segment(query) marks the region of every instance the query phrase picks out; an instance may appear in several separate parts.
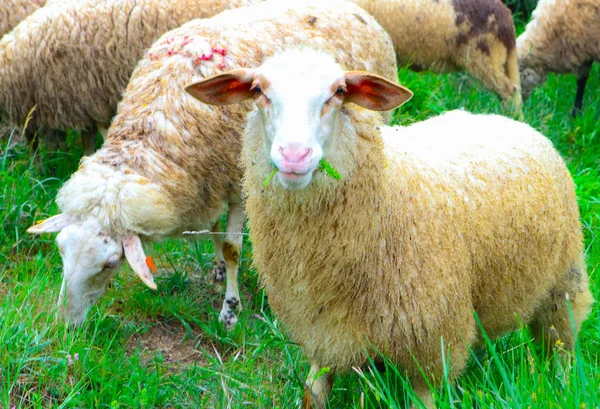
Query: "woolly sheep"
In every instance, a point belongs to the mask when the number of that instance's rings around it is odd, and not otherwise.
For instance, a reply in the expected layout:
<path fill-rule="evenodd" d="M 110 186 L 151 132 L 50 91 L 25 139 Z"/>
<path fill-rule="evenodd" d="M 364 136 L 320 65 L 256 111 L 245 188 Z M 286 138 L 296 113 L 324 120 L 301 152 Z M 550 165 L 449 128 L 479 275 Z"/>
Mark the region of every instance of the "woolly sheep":
<path fill-rule="evenodd" d="M 535 87 L 544 82 L 547 74 L 552 72 L 563 73 L 574 73 L 577 78 L 577 91 L 572 116 L 581 110 L 586 82 L 593 62 L 600 61 L 600 0 L 540 0 L 524 33 L 517 38 L 517 51 L 520 65 L 522 89 L 525 99 L 529 96 Z"/>
<path fill-rule="evenodd" d="M 0 6 L 0 37 L 7 33 L 23 19 L 42 6 L 46 3 L 46 0 L 3 0 L 2 8 Z"/>
<path fill-rule="evenodd" d="M 378 115 L 370 110 L 388 110 L 410 99 L 411 91 L 365 72 L 345 71 L 328 56 L 313 51 L 275 56 L 258 69 L 235 70 L 187 87 L 189 92 L 205 103 L 225 104 L 250 99 L 255 88 L 257 109 L 250 115 L 243 141 L 244 189 L 255 265 L 259 270 L 272 310 L 312 362 L 303 407 L 325 408 L 334 373 L 368 364 L 367 357 L 377 359 L 379 350 L 403 367 L 420 399 L 430 408 L 433 402 L 415 359 L 434 383 L 442 379 L 443 348 L 450 350 L 450 378 L 458 376 L 469 358 L 469 348 L 482 341 L 472 311 L 476 311 L 487 333 L 494 338 L 519 327 L 515 314 L 531 326 L 537 339 L 546 331 L 555 342 L 558 335 L 569 349 L 574 345 L 565 297 L 569 296 L 577 329 L 585 318 L 593 300 L 588 285 L 579 217 L 573 182 L 560 156 L 546 138 L 525 124 L 496 115 L 475 115 L 458 110 L 406 127 L 383 127 Z M 323 157 L 342 176 L 340 181 L 319 170 Z M 267 187 L 262 184 L 273 171 L 273 164 L 278 171 Z M 331 372 L 314 379 L 321 367 L 331 368 Z"/>
<path fill-rule="evenodd" d="M 22 126 L 31 109 L 36 106 L 29 127 L 28 139 L 32 140 L 34 131 L 39 127 L 60 130 L 71 128 L 83 130 L 82 139 L 85 154 L 95 151 L 97 126 L 104 135 L 133 70 L 145 51 L 159 36 L 194 18 L 209 17 L 226 9 L 252 4 L 257 0 L 189 0 L 185 1 L 139 0 L 93 0 L 65 2 L 56 0 L 52 4 L 37 10 L 0 41 L 0 111 L 4 111 L 4 118 L 14 126 Z"/>
<path fill-rule="evenodd" d="M 278 1 L 223 13 L 211 19 L 194 21 L 166 34 L 151 48 L 135 70 L 109 131 L 106 143 L 96 154 L 83 160 L 78 170 L 59 192 L 57 202 L 62 213 L 28 230 L 33 233 L 61 231 L 56 241 L 65 265 L 61 302 L 67 301 L 63 312 L 68 320 L 77 323 L 82 322 L 90 306 L 101 294 L 118 267 L 125 247 L 125 256 L 138 275 L 150 286 L 155 287 L 145 262 L 140 240 L 180 234 L 185 231 L 202 231 L 216 221 L 228 202 L 230 210 L 226 237 L 215 236 L 216 267 L 215 278 L 223 281 L 223 270 L 227 275 L 227 292 L 220 316 L 228 327 L 236 323 L 234 311 L 239 305 L 237 270 L 242 240 L 240 235 L 245 217 L 241 206 L 240 189 L 241 170 L 238 166 L 244 118 L 251 106 L 215 108 L 201 104 L 184 92 L 183 87 L 193 81 L 213 75 L 229 68 L 259 65 L 264 57 L 289 47 L 312 46 L 333 52 L 340 63 L 347 67 L 374 71 L 397 82 L 397 70 L 392 42 L 385 30 L 367 13 L 357 6 L 340 1 L 319 0 L 290 6 Z"/>
<path fill-rule="evenodd" d="M 506 101 L 510 101 L 515 109 L 520 109 L 521 101 L 519 73 L 515 45 L 515 28 L 510 10 L 499 0 L 443 0 L 433 1 L 411 0 L 352 0 L 373 15 L 390 34 L 394 43 L 400 66 L 408 65 L 415 70 L 429 70 L 440 73 L 465 70 Z"/>

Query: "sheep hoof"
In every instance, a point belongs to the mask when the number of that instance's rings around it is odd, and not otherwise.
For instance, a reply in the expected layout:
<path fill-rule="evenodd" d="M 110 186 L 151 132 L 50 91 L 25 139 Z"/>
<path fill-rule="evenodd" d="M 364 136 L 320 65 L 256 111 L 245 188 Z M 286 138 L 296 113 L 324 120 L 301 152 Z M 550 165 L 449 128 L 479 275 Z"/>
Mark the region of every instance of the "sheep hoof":
<path fill-rule="evenodd" d="M 220 314 L 219 321 L 223 323 L 227 331 L 231 331 L 236 326 L 237 322 L 237 317 L 234 311 L 236 310 L 240 310 L 241 305 L 239 299 L 234 297 L 230 298 L 227 298 L 224 304 Z"/>

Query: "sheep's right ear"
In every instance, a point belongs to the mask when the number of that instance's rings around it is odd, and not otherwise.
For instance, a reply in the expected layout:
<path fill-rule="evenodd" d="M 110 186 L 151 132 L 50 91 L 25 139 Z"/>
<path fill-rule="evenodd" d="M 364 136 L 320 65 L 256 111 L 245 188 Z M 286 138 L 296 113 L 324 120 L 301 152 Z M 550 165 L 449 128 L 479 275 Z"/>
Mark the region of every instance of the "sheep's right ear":
<path fill-rule="evenodd" d="M 73 217 L 61 214 L 59 214 L 46 220 L 39 221 L 28 229 L 27 232 L 31 234 L 53 233 L 58 232 L 69 225 L 73 222 Z"/>
<path fill-rule="evenodd" d="M 241 102 L 254 96 L 252 89 L 255 76 L 254 70 L 246 69 L 236 69 L 204 80 L 186 87 L 185 91 L 201 102 L 212 105 L 227 105 Z"/>

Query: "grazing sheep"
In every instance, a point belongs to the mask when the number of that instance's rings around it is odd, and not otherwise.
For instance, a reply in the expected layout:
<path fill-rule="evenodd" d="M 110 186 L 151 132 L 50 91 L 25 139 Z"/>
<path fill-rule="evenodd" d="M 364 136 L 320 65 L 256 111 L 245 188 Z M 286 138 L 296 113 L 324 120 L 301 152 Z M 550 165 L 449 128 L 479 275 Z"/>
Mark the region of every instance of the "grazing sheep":
<path fill-rule="evenodd" d="M 369 73 L 343 70 L 332 58 L 317 52 L 294 52 L 274 57 L 257 69 L 235 70 L 187 87 L 188 91 L 202 102 L 220 104 L 244 101 L 255 93 L 257 108 L 250 117 L 243 140 L 244 188 L 255 265 L 260 273 L 273 311 L 312 362 L 304 407 L 324 407 L 331 389 L 333 373 L 364 365 L 381 350 L 404 369 L 420 399 L 431 408 L 433 402 L 415 359 L 436 384 L 443 374 L 443 351 L 449 351 L 451 379 L 462 372 L 469 357 L 469 348 L 482 341 L 472 311 L 476 311 L 487 333 L 494 338 L 519 327 L 515 314 L 531 325 L 536 338 L 547 331 L 555 342 L 558 335 L 569 349 L 574 344 L 565 297 L 569 295 L 577 329 L 588 313 L 593 299 L 588 287 L 577 201 L 573 182 L 564 163 L 549 141 L 529 126 L 497 115 L 474 115 L 458 110 L 408 127 L 383 127 L 378 115 L 368 110 L 388 110 L 410 99 L 412 92 Z M 321 170 L 323 157 L 341 176 L 340 181 Z M 321 367 L 329 367 L 331 372 L 313 380 Z M 275 169 L 279 171 L 266 188 L 263 182 Z"/>
<path fill-rule="evenodd" d="M 132 72 L 146 49 L 162 34 L 192 19 L 212 16 L 226 9 L 252 4 L 257 0 L 189 0 L 185 1 L 137 0 L 91 0 L 66 2 L 57 0 L 33 13 L 0 41 L 0 111 L 4 111 L 4 117 L 11 125 L 22 126 L 31 109 L 36 106 L 26 135 L 30 141 L 38 126 L 50 130 L 64 130 L 70 128 L 83 130 L 82 139 L 85 154 L 95 151 L 97 128 L 103 132 L 108 126 Z"/>
<path fill-rule="evenodd" d="M 577 91 L 572 116 L 582 109 L 584 91 L 593 61 L 600 61 L 600 0 L 540 0 L 524 33 L 517 38 L 517 52 L 520 66 L 522 90 L 524 98 L 528 97 L 536 86 L 544 82 L 547 74 L 552 72 L 563 73 L 574 73 L 577 78 Z"/>
<path fill-rule="evenodd" d="M 400 66 L 410 64 L 413 70 L 430 70 L 438 73 L 465 70 L 506 101 L 510 101 L 515 109 L 520 110 L 521 100 L 518 65 L 515 47 L 515 28 L 510 10 L 499 0 L 439 0 L 433 1 L 411 0 L 352 0 L 373 15 L 392 37 Z"/>
<path fill-rule="evenodd" d="M 355 5 L 339 1 L 318 0 L 293 6 L 276 0 L 264 4 L 223 13 L 211 19 L 194 21 L 164 35 L 147 53 L 134 72 L 102 149 L 92 156 L 83 160 L 78 170 L 60 190 L 57 201 L 62 214 L 29 229 L 33 233 L 61 231 L 56 240 L 64 263 L 64 279 L 61 300 L 66 298 L 65 316 L 70 322 L 81 323 L 92 302 L 98 298 L 119 265 L 125 247 L 125 257 L 144 282 L 154 287 L 151 275 L 144 263 L 144 255 L 140 240 L 176 235 L 189 230 L 199 231 L 211 226 L 229 203 L 228 234 L 221 243 L 220 236 L 215 236 L 216 267 L 215 278 L 222 281 L 224 269 L 227 275 L 227 291 L 220 317 L 228 327 L 236 323 L 234 311 L 239 305 L 237 270 L 242 240 L 240 235 L 245 217 L 241 206 L 240 189 L 241 170 L 238 163 L 241 146 L 240 137 L 250 104 L 238 107 L 214 108 L 200 103 L 184 92 L 184 86 L 229 68 L 259 65 L 265 57 L 289 47 L 312 46 L 331 52 L 346 67 L 374 71 L 397 82 L 397 69 L 392 42 L 385 30 L 367 13 Z M 90 302 L 80 299 L 85 296 Z"/>
<path fill-rule="evenodd" d="M 7 33 L 23 19 L 45 4 L 47 0 L 2 0 L 2 5 L 0 8 L 0 37 Z"/>

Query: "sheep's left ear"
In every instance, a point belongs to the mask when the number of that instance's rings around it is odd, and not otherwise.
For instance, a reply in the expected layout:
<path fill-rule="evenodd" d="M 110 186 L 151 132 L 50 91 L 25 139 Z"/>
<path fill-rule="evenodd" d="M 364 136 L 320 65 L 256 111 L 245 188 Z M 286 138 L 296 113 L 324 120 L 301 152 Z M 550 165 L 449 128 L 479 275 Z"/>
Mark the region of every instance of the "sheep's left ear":
<path fill-rule="evenodd" d="M 185 91 L 201 102 L 212 105 L 227 105 L 241 102 L 252 97 L 255 93 L 251 90 L 252 88 L 255 75 L 253 70 L 247 69 L 236 69 L 225 73 L 209 78 L 186 87 Z"/>
<path fill-rule="evenodd" d="M 409 100 L 414 95 L 411 91 L 384 78 L 364 71 L 347 71 L 344 76 L 346 84 L 345 101 L 354 103 L 364 108 L 376 111 L 384 111 L 396 108 Z"/>

